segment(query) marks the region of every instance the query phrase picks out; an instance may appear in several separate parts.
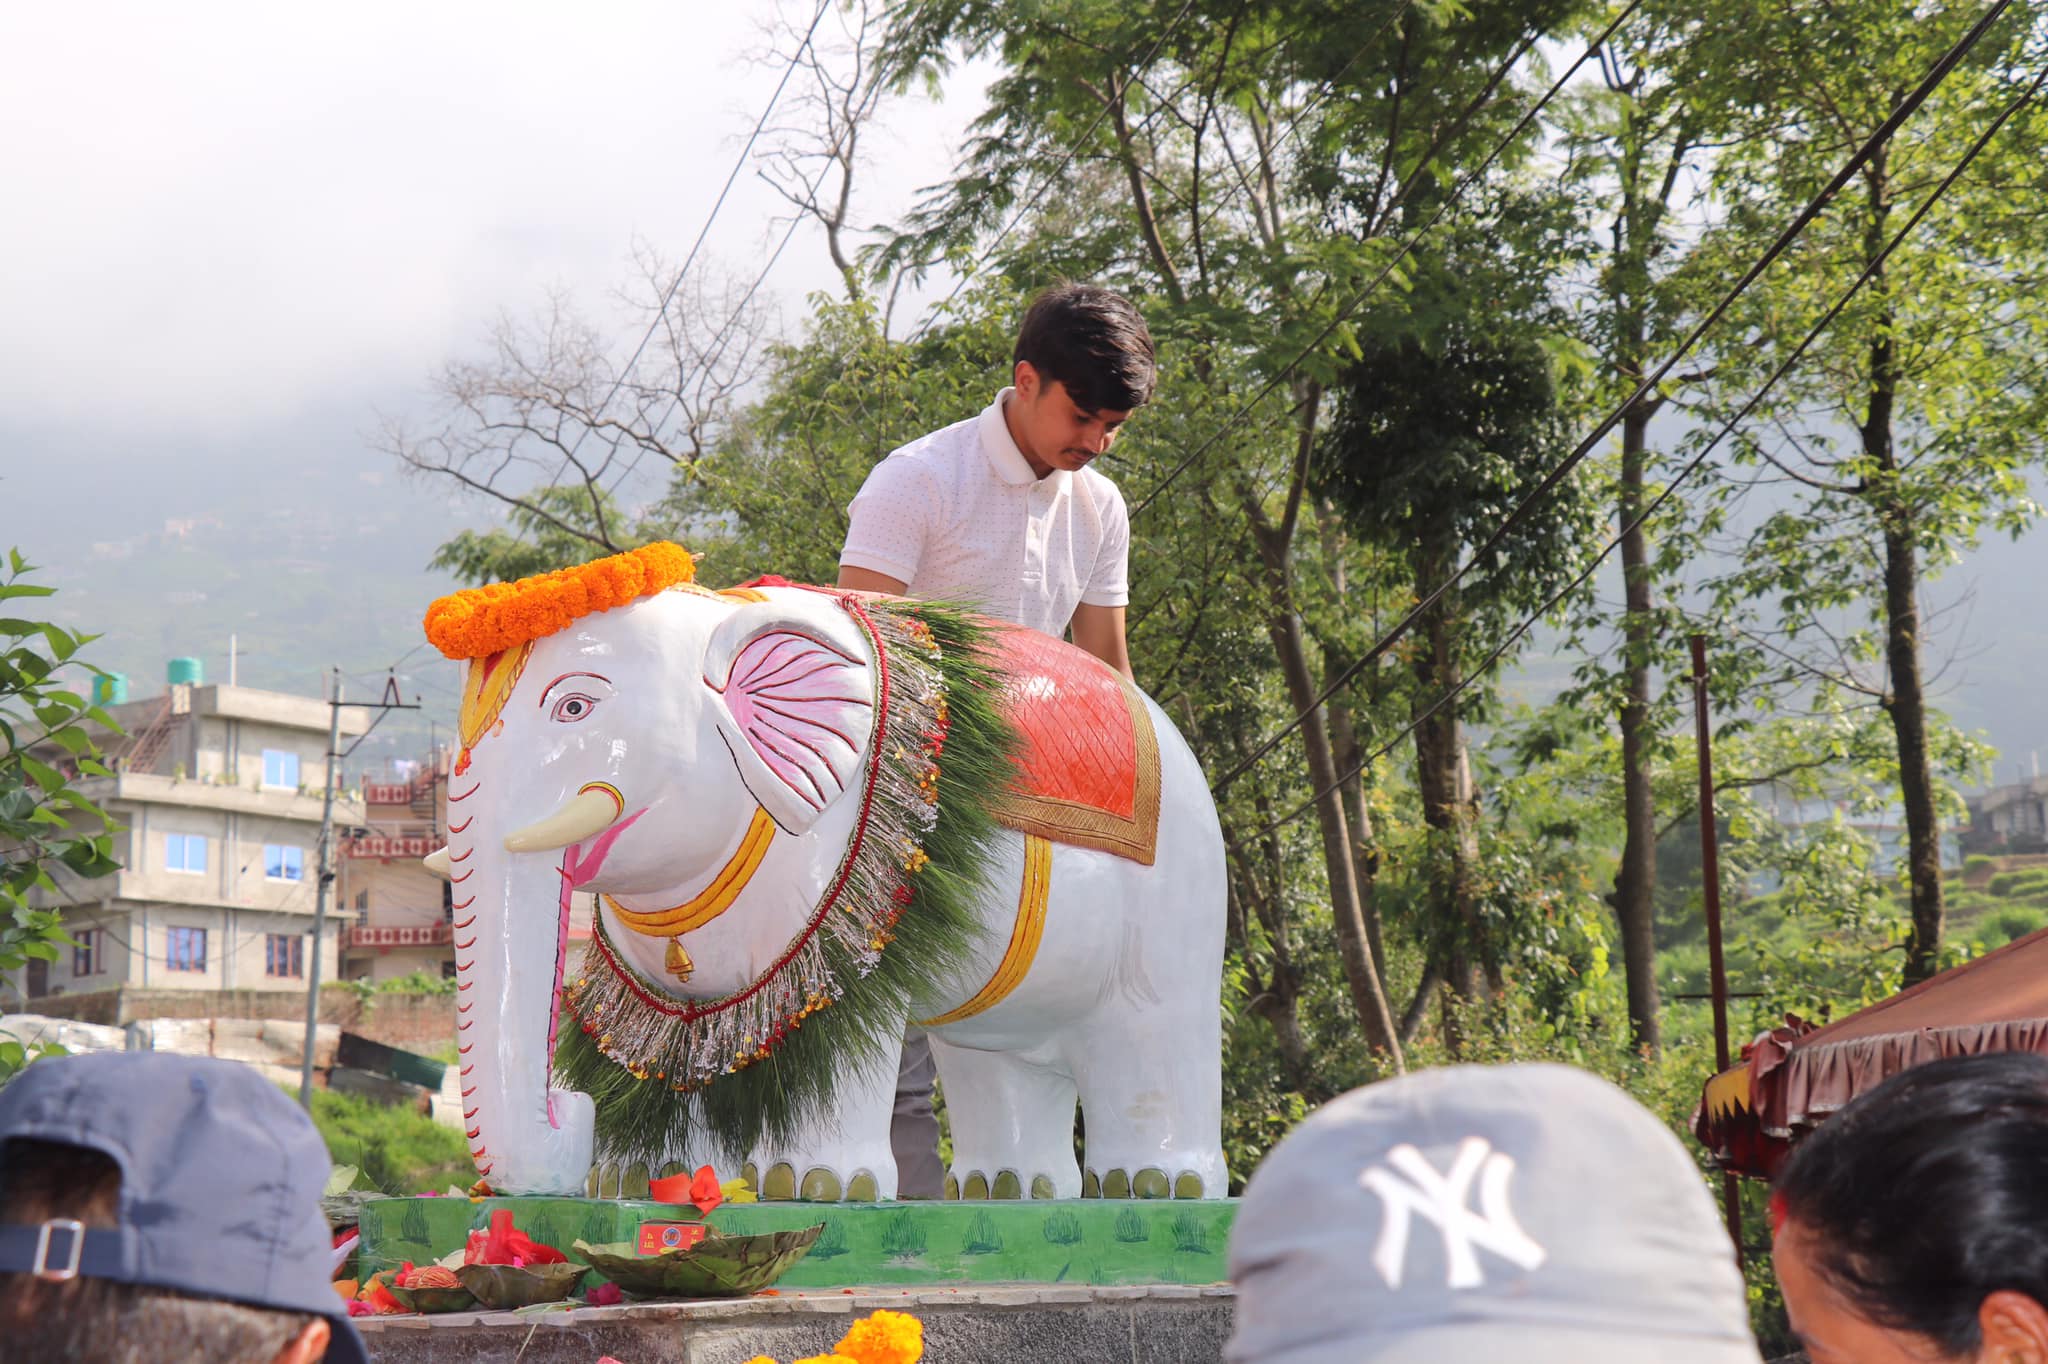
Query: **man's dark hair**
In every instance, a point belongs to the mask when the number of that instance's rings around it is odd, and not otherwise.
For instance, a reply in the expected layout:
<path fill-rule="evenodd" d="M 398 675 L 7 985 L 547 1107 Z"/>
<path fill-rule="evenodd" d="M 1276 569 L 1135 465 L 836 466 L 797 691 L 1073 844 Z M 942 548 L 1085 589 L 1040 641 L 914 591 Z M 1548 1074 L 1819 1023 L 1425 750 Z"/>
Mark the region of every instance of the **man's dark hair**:
<path fill-rule="evenodd" d="M 1155 350 L 1148 328 L 1135 306 L 1112 290 L 1065 282 L 1042 291 L 1030 304 L 1018 334 L 1013 361 L 1029 362 L 1044 380 L 1060 382 L 1075 405 L 1085 412 L 1130 411 L 1150 401 L 1156 385 Z"/>
<path fill-rule="evenodd" d="M 197 1298 L 158 1288 L 83 1276 L 52 1283 L 25 1273 L 0 1274 L 0 1355 L 12 1364 L 61 1364 L 88 1360 L 100 1364 L 142 1364 L 170 1360 L 210 1364 L 268 1364 L 314 1320 L 310 1315 Z M 72 1218 L 93 1229 L 119 1226 L 120 1166 L 101 1151 L 20 1137 L 0 1144 L 0 1221 L 36 1225 L 53 1218 Z"/>
<path fill-rule="evenodd" d="M 1966 1357 L 1980 1348 L 1979 1308 L 1987 1295 L 2005 1289 L 2048 1302 L 2048 1059 L 2028 1053 L 1997 1053 L 1933 1061 L 1904 1071 L 1844 1107 L 1800 1142 L 1777 1181 L 1775 1196 L 1786 1215 L 1812 1238 L 1816 1271 L 1864 1317 L 1880 1326 L 1925 1336 L 1949 1357 Z"/>

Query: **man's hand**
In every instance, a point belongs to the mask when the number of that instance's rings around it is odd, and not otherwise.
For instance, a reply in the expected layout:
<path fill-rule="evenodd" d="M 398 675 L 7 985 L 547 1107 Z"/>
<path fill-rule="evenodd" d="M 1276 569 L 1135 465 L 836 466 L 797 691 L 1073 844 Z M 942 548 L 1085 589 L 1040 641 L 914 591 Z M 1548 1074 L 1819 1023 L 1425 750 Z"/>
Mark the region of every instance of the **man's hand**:
<path fill-rule="evenodd" d="M 1073 643 L 1105 662 L 1128 680 L 1136 683 L 1127 650 L 1125 627 L 1126 608 L 1082 604 L 1077 607 L 1070 626 Z"/>
<path fill-rule="evenodd" d="M 844 589 L 902 596 L 906 594 L 907 584 L 903 581 L 866 568 L 842 565 L 839 571 L 837 586 Z"/>

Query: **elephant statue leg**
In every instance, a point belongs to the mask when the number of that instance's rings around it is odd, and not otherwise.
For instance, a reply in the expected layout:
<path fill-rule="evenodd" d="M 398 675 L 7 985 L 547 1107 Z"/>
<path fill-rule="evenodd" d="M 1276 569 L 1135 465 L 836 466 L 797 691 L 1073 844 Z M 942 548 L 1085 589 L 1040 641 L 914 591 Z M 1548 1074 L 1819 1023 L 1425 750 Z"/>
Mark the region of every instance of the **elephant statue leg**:
<path fill-rule="evenodd" d="M 1079 1196 L 1082 1179 L 1073 1155 L 1073 1120 L 1077 1092 L 1074 1077 L 1050 1045 L 1022 1052 L 980 1050 L 951 1044 L 936 1035 L 931 1037 L 953 1141 L 953 1165 L 947 1181 L 947 1196 L 971 1199 L 1073 1198 Z"/>
<path fill-rule="evenodd" d="M 890 1138 L 898 1067 L 896 1050 L 886 1047 L 859 1070 L 841 1076 L 833 1093 L 833 1112 L 800 1129 L 786 1144 L 757 1148 L 745 1163 L 752 1182 L 764 1200 L 867 1201 L 895 1197 L 897 1174 Z M 901 1037 L 901 1025 L 890 1037 Z"/>
<path fill-rule="evenodd" d="M 1112 1030 L 1098 1022 L 1071 1032 L 1070 1053 L 1079 1088 L 1086 1135 L 1082 1196 L 1160 1198 L 1221 1197 L 1227 1190 L 1227 1172 L 1218 1138 L 1221 1127 L 1220 1070 L 1191 1063 L 1188 1058 L 1220 1055 L 1220 1019 L 1213 1007 L 1195 1011 L 1160 1011 Z"/>

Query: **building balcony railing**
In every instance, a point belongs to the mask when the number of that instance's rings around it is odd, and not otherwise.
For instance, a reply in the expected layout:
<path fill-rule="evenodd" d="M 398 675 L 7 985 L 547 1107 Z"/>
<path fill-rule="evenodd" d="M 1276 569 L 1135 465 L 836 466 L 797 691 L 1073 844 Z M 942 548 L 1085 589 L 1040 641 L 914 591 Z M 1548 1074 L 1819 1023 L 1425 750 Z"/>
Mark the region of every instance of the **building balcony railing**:
<path fill-rule="evenodd" d="M 346 945 L 350 948 L 374 948 L 452 946 L 453 929 L 451 924 L 444 922 L 424 925 L 386 926 L 358 925 L 347 931 Z"/>
<path fill-rule="evenodd" d="M 342 857 L 358 859 L 422 858 L 442 845 L 445 840 L 439 836 L 426 834 L 388 834 L 378 833 L 362 835 L 342 840 L 339 845 Z"/>

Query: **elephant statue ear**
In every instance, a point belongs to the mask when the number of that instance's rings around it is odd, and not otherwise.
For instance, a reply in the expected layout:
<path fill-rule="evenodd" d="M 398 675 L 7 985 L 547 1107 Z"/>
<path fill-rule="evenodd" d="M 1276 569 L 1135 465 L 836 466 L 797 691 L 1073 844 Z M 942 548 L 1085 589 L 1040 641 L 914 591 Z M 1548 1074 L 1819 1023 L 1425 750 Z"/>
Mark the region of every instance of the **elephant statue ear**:
<path fill-rule="evenodd" d="M 706 651 L 705 682 L 724 701 L 717 725 L 750 792 L 779 826 L 791 832 L 804 832 L 857 778 L 874 724 L 874 669 L 864 637 L 850 621 L 820 618 L 822 612 L 793 613 L 786 602 L 742 606 L 716 628 Z"/>

